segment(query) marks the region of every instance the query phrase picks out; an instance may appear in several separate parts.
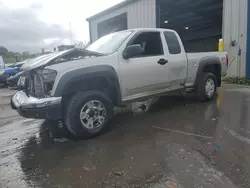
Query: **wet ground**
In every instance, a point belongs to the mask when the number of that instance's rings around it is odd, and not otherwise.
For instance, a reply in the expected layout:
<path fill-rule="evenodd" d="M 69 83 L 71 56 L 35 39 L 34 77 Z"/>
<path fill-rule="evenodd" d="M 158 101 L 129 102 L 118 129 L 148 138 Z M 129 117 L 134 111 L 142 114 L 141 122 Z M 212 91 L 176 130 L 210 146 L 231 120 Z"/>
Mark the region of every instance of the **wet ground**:
<path fill-rule="evenodd" d="M 25 187 L 42 187 L 81 188 L 117 187 L 184 188 L 246 188 L 250 186 L 250 88 L 246 88 L 234 86 L 225 86 L 220 90 L 218 99 L 208 103 L 199 103 L 193 96 L 181 97 L 167 97 L 159 99 L 155 104 L 149 106 L 149 111 L 143 112 L 135 108 L 133 112 L 125 110 L 117 114 L 111 122 L 111 129 L 105 134 L 94 139 L 82 141 L 70 140 L 68 136 L 63 130 L 60 125 L 42 121 L 21 118 L 8 106 L 9 98 L 13 92 L 6 89 L 0 89 L 0 100 L 1 106 L 0 119 L 0 187 L 20 188 Z"/>

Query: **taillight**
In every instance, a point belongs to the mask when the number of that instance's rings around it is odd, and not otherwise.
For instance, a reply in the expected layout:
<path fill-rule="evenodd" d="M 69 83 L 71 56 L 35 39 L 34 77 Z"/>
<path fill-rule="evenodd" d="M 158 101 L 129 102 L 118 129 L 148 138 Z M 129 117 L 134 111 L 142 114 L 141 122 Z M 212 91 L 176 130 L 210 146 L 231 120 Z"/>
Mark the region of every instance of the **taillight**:
<path fill-rule="evenodd" d="M 227 54 L 226 56 L 226 65 L 228 66 L 229 61 L 228 56 Z"/>

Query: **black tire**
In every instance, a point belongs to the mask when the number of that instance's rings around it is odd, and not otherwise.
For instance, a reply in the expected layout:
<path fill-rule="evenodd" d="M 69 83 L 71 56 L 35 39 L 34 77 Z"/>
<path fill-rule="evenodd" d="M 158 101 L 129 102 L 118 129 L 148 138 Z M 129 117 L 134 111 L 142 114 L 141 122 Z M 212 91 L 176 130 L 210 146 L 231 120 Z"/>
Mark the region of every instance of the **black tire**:
<path fill-rule="evenodd" d="M 71 140 L 75 140 L 76 137 L 66 128 L 65 123 L 61 120 L 60 119 L 56 120 L 46 119 L 44 123 L 42 124 L 47 126 L 45 127 L 49 129 L 47 130 L 52 134 L 54 138 L 66 138 Z"/>
<path fill-rule="evenodd" d="M 217 81 L 216 78 L 214 74 L 210 72 L 203 72 L 199 78 L 197 85 L 196 92 L 197 92 L 197 96 L 199 100 L 204 102 L 205 101 L 209 101 L 214 99 L 216 95 L 217 87 L 217 83 L 216 85 Z M 207 84 L 208 79 L 212 79 L 214 83 L 214 92 L 213 94 L 209 96 L 206 91 L 205 86 L 206 82 Z"/>
<path fill-rule="evenodd" d="M 90 91 L 75 93 L 67 104 L 65 108 L 64 115 L 64 122 L 66 127 L 76 138 L 85 139 L 91 138 L 99 135 L 105 131 L 105 130 L 108 126 L 108 120 L 112 117 L 113 113 L 113 106 L 112 102 L 103 92 L 95 90 L 90 90 Z M 89 102 L 94 100 L 97 101 L 100 101 L 103 105 L 106 111 L 106 117 L 104 121 L 101 125 L 101 126 L 97 128 L 89 129 L 83 126 L 80 119 L 80 112 L 83 106 Z"/>

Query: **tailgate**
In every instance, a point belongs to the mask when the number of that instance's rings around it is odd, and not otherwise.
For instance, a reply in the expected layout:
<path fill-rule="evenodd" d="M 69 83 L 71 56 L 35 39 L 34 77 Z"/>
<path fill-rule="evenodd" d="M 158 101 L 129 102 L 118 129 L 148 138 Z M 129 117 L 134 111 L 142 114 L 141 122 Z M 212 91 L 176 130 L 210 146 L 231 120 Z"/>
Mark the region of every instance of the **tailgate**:
<path fill-rule="evenodd" d="M 228 57 L 227 52 L 216 52 L 217 56 L 216 54 L 215 56 L 219 57 L 221 64 L 221 75 L 224 76 L 226 75 L 228 66 Z"/>

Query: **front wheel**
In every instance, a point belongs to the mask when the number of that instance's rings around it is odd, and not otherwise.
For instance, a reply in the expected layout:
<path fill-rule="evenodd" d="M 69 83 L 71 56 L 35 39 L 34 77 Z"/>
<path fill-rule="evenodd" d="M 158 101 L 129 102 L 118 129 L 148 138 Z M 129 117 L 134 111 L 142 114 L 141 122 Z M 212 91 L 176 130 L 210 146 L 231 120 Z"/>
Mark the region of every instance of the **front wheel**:
<path fill-rule="evenodd" d="M 197 95 L 199 99 L 199 100 L 204 101 L 208 101 L 214 99 L 214 98 L 216 95 L 217 85 L 216 78 L 213 73 L 208 72 L 204 72 L 201 76 L 198 82 L 197 87 Z"/>
<path fill-rule="evenodd" d="M 70 100 L 66 107 L 64 115 L 65 125 L 72 134 L 78 138 L 87 139 L 96 136 L 100 134 L 107 128 L 108 120 L 112 117 L 113 109 L 112 101 L 103 93 L 100 91 L 87 91 L 85 92 L 80 92 L 75 94 Z"/>

